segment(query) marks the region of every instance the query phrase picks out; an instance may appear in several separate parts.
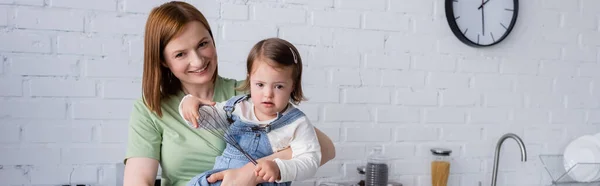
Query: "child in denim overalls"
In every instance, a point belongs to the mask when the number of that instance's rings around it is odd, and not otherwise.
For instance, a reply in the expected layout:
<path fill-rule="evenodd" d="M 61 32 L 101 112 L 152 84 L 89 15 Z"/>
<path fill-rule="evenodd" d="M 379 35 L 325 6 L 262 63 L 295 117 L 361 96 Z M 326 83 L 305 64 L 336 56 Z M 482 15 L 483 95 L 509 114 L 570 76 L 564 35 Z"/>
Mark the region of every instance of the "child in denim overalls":
<path fill-rule="evenodd" d="M 250 90 L 250 94 L 237 96 L 214 106 L 218 109 L 224 108 L 219 113 L 233 120 L 229 130 L 240 146 L 255 159 L 259 159 L 290 147 L 293 153 L 290 160 L 275 159 L 271 161 L 258 161 L 255 170 L 255 175 L 269 181 L 261 185 L 290 185 L 292 181 L 297 181 L 312 178 L 320 165 L 321 154 L 319 145 L 314 128 L 302 111 L 295 107 L 304 99 L 301 85 L 302 63 L 297 50 L 291 43 L 279 38 L 271 38 L 260 41 L 252 48 L 247 61 L 247 71 L 248 77 L 240 89 L 245 91 Z M 245 156 L 234 147 L 227 144 L 223 154 L 217 157 L 213 169 L 198 175 L 190 180 L 189 186 L 220 185 L 220 181 L 213 184 L 208 183 L 206 178 L 212 174 L 227 169 L 241 167 L 250 162 Z M 187 94 L 180 103 L 180 113 L 188 122 L 192 119 L 197 119 L 200 101 Z"/>

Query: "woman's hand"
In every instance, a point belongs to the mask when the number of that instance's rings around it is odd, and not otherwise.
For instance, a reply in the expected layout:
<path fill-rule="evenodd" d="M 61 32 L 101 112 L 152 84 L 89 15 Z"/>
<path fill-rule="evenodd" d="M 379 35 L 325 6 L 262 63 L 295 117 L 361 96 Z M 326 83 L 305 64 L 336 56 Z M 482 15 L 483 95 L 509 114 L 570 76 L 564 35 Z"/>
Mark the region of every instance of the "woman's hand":
<path fill-rule="evenodd" d="M 244 166 L 240 168 L 234 169 L 230 169 L 226 170 L 210 175 L 207 179 L 208 183 L 213 183 L 219 180 L 222 180 L 221 186 L 255 186 L 260 183 L 264 182 L 266 181 L 261 179 L 261 178 L 254 175 L 254 165 L 251 163 L 249 163 Z"/>
<path fill-rule="evenodd" d="M 199 113 L 199 108 L 201 104 L 213 105 L 215 104 L 214 102 L 198 98 L 194 96 L 190 95 L 186 96 L 185 96 L 182 102 L 182 112 L 185 120 L 190 121 L 193 125 L 194 128 L 198 128 L 199 124 L 198 125 Z"/>

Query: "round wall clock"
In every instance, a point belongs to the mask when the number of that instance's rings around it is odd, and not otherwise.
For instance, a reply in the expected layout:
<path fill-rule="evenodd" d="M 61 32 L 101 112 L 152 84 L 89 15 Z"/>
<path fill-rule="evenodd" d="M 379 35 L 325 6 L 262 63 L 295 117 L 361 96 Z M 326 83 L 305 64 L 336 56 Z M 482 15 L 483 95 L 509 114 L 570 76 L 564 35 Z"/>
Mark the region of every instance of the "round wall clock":
<path fill-rule="evenodd" d="M 445 0 L 445 10 L 447 21 L 452 31 L 457 38 L 464 43 L 470 46 L 477 47 L 482 47 L 491 46 L 501 42 L 509 35 L 517 20 L 518 14 L 518 0 Z"/>

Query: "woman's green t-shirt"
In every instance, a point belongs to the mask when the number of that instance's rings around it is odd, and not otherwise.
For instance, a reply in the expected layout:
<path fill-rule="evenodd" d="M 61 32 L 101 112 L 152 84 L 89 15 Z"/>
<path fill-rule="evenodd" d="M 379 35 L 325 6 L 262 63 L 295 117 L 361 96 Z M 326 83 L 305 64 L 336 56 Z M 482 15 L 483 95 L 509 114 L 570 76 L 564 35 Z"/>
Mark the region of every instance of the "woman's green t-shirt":
<path fill-rule="evenodd" d="M 225 143 L 219 138 L 206 131 L 195 129 L 188 126 L 180 116 L 178 112 L 178 107 L 181 99 L 184 95 L 183 91 L 164 100 L 161 104 L 163 117 L 160 118 L 148 109 L 141 98 L 135 101 L 129 123 L 128 142 L 126 158 L 137 157 L 145 157 L 155 159 L 159 161 L 162 169 L 162 175 L 161 185 L 166 186 L 183 186 L 193 177 L 205 171 L 212 169 L 216 156 L 220 155 L 225 147 Z M 213 99 L 216 102 L 224 101 L 234 96 L 243 93 L 234 89 L 242 82 L 231 79 L 223 78 L 219 76 L 215 83 Z"/>

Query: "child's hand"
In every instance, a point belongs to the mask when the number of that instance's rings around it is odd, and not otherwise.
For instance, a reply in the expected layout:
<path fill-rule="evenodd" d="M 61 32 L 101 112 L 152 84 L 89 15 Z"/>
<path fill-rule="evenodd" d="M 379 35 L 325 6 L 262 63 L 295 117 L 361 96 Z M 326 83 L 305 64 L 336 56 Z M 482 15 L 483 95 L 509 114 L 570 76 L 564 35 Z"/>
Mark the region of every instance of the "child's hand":
<path fill-rule="evenodd" d="M 183 100 L 182 107 L 182 112 L 185 120 L 190 121 L 193 125 L 194 128 L 198 128 L 199 110 L 199 109 L 201 102 L 199 99 L 193 96 L 188 96 Z"/>
<path fill-rule="evenodd" d="M 264 181 L 265 180 L 269 182 L 274 182 L 280 178 L 280 170 L 277 164 L 273 161 L 259 161 L 256 166 L 255 171 L 255 175 L 259 177 L 262 177 Z"/>

